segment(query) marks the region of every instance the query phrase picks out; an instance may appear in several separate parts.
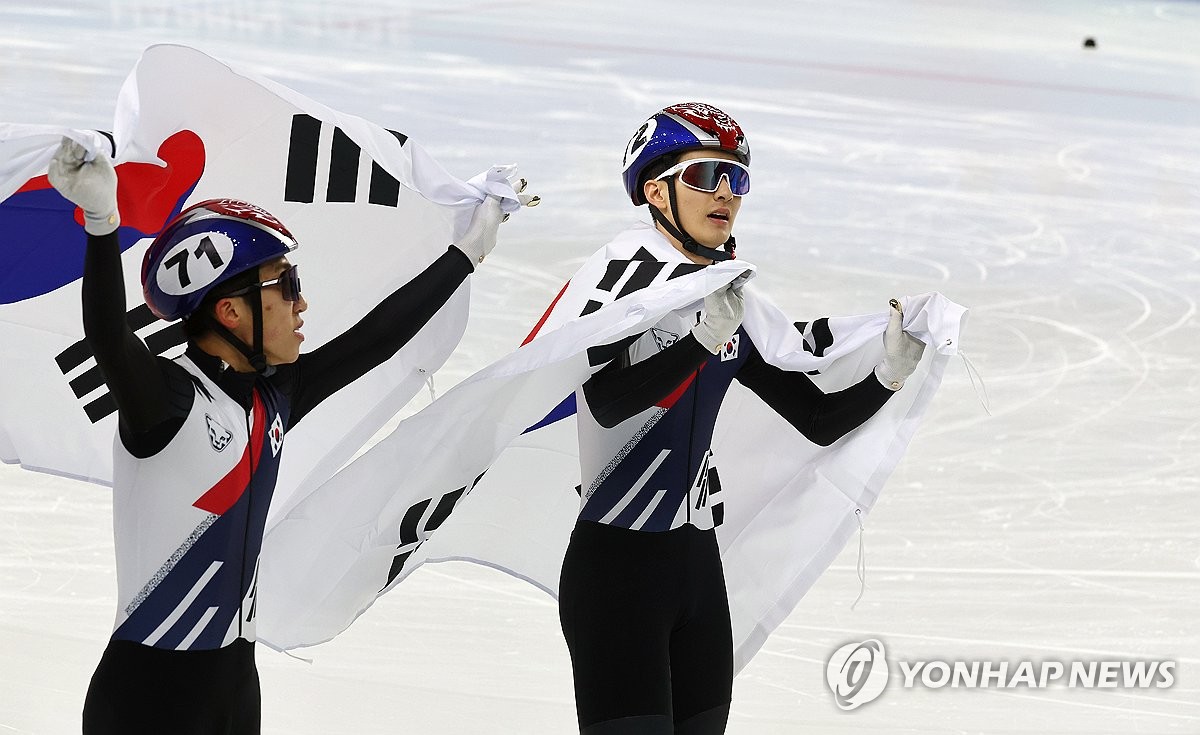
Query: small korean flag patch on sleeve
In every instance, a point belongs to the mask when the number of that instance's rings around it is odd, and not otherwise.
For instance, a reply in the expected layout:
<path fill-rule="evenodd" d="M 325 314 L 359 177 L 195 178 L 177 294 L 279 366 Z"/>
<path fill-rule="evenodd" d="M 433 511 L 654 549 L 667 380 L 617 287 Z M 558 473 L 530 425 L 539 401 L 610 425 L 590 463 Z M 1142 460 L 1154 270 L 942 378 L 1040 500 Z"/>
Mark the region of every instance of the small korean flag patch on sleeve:
<path fill-rule="evenodd" d="M 276 414 L 275 418 L 270 427 L 268 433 L 271 445 L 272 453 L 273 457 L 278 456 L 283 444 L 284 436 L 284 431 L 282 421 L 280 415 Z"/>
<path fill-rule="evenodd" d="M 727 361 L 737 359 L 738 353 L 740 335 L 735 333 L 731 338 L 722 348 L 720 352 L 720 357 L 721 361 Z"/>

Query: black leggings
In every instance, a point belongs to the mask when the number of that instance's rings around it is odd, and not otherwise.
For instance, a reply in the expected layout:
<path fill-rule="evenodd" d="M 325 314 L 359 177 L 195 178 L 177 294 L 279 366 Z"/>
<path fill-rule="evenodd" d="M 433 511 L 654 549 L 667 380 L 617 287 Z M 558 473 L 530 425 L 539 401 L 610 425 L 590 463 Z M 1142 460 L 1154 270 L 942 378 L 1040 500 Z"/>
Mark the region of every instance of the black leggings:
<path fill-rule="evenodd" d="M 580 520 L 575 527 L 564 561 L 560 585 L 560 619 L 572 661 L 578 720 L 583 735 L 718 735 L 724 732 L 731 700 L 733 671 L 732 636 L 728 603 L 715 533 L 688 526 L 664 532 L 635 531 Z"/>
<path fill-rule="evenodd" d="M 158 649 L 128 641 L 110 641 L 91 680 L 83 712 L 83 734 L 88 735 L 106 735 L 113 733 L 132 735 L 170 733 L 184 735 L 257 735 L 260 731 L 260 693 L 253 643 L 240 639 L 229 646 L 216 650 L 182 651 Z"/>

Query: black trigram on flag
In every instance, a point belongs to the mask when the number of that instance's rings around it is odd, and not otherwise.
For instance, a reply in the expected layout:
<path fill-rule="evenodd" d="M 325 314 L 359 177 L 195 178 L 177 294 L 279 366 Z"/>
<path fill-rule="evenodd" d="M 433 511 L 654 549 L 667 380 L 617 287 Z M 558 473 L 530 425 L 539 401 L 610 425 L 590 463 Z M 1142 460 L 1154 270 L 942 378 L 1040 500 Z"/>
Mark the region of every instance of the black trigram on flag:
<path fill-rule="evenodd" d="M 823 357 L 826 350 L 835 342 L 829 326 L 829 320 L 826 316 L 810 322 L 795 322 L 794 326 L 803 336 L 804 350 L 817 357 Z M 819 370 L 806 371 L 806 374 L 813 375 L 820 374 Z"/>
<path fill-rule="evenodd" d="M 583 307 L 580 316 L 585 316 L 596 311 L 606 304 L 651 285 L 664 271 L 667 264 L 657 260 L 644 248 L 639 248 L 632 258 L 609 261 L 605 274 L 597 284 L 594 298 L 590 298 Z M 636 335 L 616 343 L 588 348 L 589 363 L 594 366 L 606 363 L 626 348 L 637 337 Z M 705 266 L 693 263 L 682 263 L 670 270 L 665 280 L 670 280 L 697 271 Z"/>
<path fill-rule="evenodd" d="M 468 491 L 476 486 L 483 476 L 481 473 L 471 484 L 442 495 L 430 513 L 433 498 L 427 498 L 412 505 L 406 512 L 400 524 L 399 533 L 400 542 L 389 571 L 388 577 L 383 589 L 390 585 L 403 570 L 408 559 L 424 542 L 449 516 L 457 504 Z"/>
<path fill-rule="evenodd" d="M 56 356 L 55 360 L 62 374 L 68 377 L 70 387 L 75 396 L 79 399 L 88 418 L 94 424 L 116 411 L 116 404 L 110 393 L 105 388 L 93 399 L 92 392 L 104 388 L 103 377 L 94 360 L 94 354 L 85 339 L 73 344 Z M 151 352 L 160 356 L 173 348 L 184 345 L 187 339 L 179 322 L 167 324 L 160 322 L 144 303 L 126 313 L 126 319 L 131 329 L 136 332 L 154 324 L 161 324 L 162 328 L 141 337 Z M 73 378 L 69 377 L 74 372 L 86 365 L 85 369 Z"/>
<path fill-rule="evenodd" d="M 656 260 L 652 254 L 644 248 L 639 248 L 631 259 L 609 261 L 606 272 L 596 287 L 599 292 L 594 299 L 589 299 L 580 315 L 584 316 L 597 310 L 606 304 L 650 285 L 663 271 L 667 264 Z M 693 263 L 677 264 L 665 280 L 670 280 L 699 270 L 705 266 Z"/>
<path fill-rule="evenodd" d="M 318 199 L 317 180 L 321 133 L 325 123 L 306 114 L 295 114 L 292 120 L 284 193 L 285 201 L 311 203 Z M 339 128 L 334 127 L 329 152 L 328 179 L 325 186 L 323 202 L 358 202 L 358 183 L 362 149 Z M 376 163 L 372 162 L 368 196 L 368 203 L 394 207 L 398 205 L 400 183 Z M 403 146 L 407 141 L 407 136 L 395 131 L 389 131 Z"/>

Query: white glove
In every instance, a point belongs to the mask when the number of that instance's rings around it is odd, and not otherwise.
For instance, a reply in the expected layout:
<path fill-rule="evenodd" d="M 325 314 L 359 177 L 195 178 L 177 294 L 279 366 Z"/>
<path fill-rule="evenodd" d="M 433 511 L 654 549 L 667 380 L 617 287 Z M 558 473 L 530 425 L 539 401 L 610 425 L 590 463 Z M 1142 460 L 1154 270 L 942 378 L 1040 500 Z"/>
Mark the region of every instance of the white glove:
<path fill-rule="evenodd" d="M 64 137 L 48 167 L 48 178 L 53 187 L 65 198 L 81 208 L 85 219 L 85 230 L 92 235 L 106 235 L 118 229 L 120 221 L 117 205 L 117 177 L 110 160 L 101 154 L 91 161 L 84 161 L 87 151 L 81 144 Z"/>
<path fill-rule="evenodd" d="M 499 198 L 488 196 L 477 206 L 467 229 L 454 245 L 459 249 L 475 264 L 481 263 L 496 245 L 499 225 L 503 217 Z"/>
<path fill-rule="evenodd" d="M 722 348 L 728 343 L 741 324 L 744 313 L 744 296 L 741 290 L 746 278 L 744 275 L 704 297 L 704 319 L 690 331 L 698 342 L 715 355 L 720 353 Z"/>
<path fill-rule="evenodd" d="M 915 370 L 923 354 L 925 344 L 902 329 L 902 310 L 899 302 L 893 299 L 890 303 L 892 307 L 884 337 L 885 358 L 874 370 L 876 376 L 884 386 L 894 391 L 899 390 L 907 379 Z"/>
<path fill-rule="evenodd" d="M 489 195 L 485 200 L 476 207 L 467 229 L 454 245 L 464 253 L 475 264 L 481 263 L 496 245 L 499 224 L 508 220 L 509 215 L 501 212 L 500 199 Z M 540 203 L 540 197 L 523 193 L 528 181 L 522 178 L 513 184 L 514 191 L 518 192 L 518 200 L 522 206 L 535 206 Z"/>

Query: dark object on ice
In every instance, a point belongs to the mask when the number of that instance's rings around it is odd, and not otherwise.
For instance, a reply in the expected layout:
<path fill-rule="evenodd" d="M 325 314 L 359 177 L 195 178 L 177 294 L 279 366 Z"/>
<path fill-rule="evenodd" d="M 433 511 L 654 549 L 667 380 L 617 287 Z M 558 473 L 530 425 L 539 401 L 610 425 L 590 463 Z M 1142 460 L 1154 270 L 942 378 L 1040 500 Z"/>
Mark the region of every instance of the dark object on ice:
<path fill-rule="evenodd" d="M 1083 48 L 1088 49 L 1096 48 L 1097 46 L 1095 39 L 1092 37 L 1086 37 L 1083 42 Z"/>

